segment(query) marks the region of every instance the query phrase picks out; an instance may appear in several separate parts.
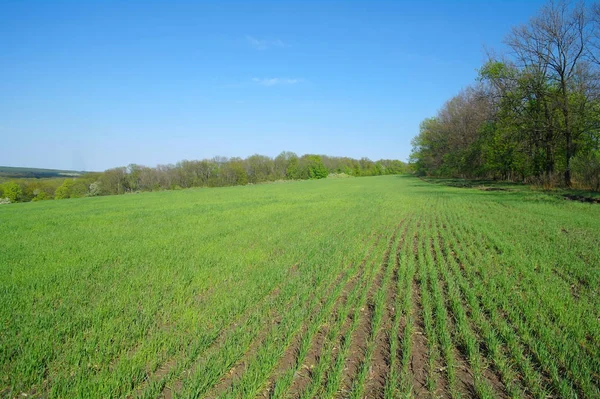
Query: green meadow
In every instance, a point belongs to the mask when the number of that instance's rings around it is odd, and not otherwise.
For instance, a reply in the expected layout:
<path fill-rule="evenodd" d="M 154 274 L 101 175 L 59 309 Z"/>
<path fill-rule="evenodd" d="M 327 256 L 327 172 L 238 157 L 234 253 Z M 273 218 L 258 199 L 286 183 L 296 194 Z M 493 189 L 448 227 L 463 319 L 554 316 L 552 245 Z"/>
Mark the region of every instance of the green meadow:
<path fill-rule="evenodd" d="M 523 186 L 510 186 L 498 191 L 433 184 L 407 175 L 315 180 L 206 189 L 195 189 L 0 205 L 0 397 L 97 398 L 122 397 L 327 398 L 468 397 L 491 398 L 600 398 L 600 205 L 571 201 Z"/>

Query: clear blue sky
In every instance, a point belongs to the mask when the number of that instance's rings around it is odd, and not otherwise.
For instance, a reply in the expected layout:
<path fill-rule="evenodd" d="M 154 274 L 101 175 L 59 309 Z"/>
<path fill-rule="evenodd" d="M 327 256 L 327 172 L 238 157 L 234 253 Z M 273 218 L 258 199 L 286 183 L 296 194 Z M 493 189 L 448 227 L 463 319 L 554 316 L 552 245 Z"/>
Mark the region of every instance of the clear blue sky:
<path fill-rule="evenodd" d="M 162 2 L 0 1 L 0 165 L 89 170 L 98 170 L 135 163 L 149 166 L 218 155 L 243 157 L 256 153 L 275 156 L 282 150 L 343 156 L 406 159 L 410 152 L 410 142 L 423 118 L 433 115 L 446 100 L 474 80 L 484 57 L 484 47 L 502 50 L 502 41 L 512 26 L 526 22 L 540 9 L 543 1 L 454 1 L 324 2 L 320 1 L 236 2 L 166 1 Z"/>

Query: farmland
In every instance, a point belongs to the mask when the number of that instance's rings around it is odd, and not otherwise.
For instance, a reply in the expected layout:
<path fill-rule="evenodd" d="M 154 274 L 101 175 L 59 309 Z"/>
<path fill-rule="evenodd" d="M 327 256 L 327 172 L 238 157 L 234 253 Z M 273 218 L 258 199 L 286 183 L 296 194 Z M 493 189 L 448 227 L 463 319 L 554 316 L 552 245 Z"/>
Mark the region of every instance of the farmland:
<path fill-rule="evenodd" d="M 385 398 L 408 397 L 594 398 L 600 396 L 600 205 L 571 201 L 523 187 L 494 191 L 438 185 L 405 176 L 383 176 L 149 193 L 8 205 L 0 208 L 0 396 L 79 397 Z"/>

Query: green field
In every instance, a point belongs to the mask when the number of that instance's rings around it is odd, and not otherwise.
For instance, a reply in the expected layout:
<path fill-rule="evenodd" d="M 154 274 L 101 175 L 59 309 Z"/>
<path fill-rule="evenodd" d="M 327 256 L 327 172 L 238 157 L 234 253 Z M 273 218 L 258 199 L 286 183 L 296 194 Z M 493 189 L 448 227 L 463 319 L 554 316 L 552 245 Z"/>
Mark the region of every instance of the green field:
<path fill-rule="evenodd" d="M 0 396 L 68 398 L 151 397 L 329 398 L 346 397 L 469 397 L 600 398 L 600 205 L 569 201 L 522 187 L 501 191 L 449 187 L 403 176 L 384 176 L 206 189 L 199 189 L 16 204 L 0 206 Z"/>

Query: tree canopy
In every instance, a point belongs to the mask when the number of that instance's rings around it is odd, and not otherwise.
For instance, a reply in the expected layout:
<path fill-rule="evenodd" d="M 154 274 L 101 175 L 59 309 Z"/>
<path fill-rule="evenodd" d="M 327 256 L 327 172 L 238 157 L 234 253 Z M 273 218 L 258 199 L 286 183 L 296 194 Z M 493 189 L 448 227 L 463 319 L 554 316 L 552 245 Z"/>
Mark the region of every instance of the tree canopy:
<path fill-rule="evenodd" d="M 324 155 L 308 154 L 300 156 L 292 152 L 284 151 L 274 158 L 256 154 L 243 159 L 236 157 L 232 158 L 218 157 L 200 160 L 184 160 L 173 164 L 150 167 L 135 164 L 109 169 L 101 173 L 88 173 L 76 178 L 30 179 L 17 179 L 0 184 L 0 198 L 8 197 L 11 202 L 23 202 L 50 199 L 61 199 L 103 195 L 121 194 L 133 192 L 167 190 L 195 187 L 216 187 L 251 184 L 284 180 L 317 179 L 325 178 L 330 174 L 345 174 L 351 176 L 368 176 L 403 173 L 407 171 L 405 162 L 397 160 L 386 160 L 372 161 L 367 158 L 356 159 L 345 157 L 333 157 Z"/>
<path fill-rule="evenodd" d="M 477 177 L 518 180 L 545 184 L 570 186 L 574 183 L 587 188 L 598 189 L 598 175 L 597 160 L 600 156 L 600 17 L 600 6 L 596 4 L 588 8 L 582 3 L 563 2 L 546 4 L 528 24 L 512 28 L 505 41 L 511 51 L 501 56 L 488 55 L 488 61 L 480 68 L 478 80 L 443 105 L 437 115 L 422 122 L 419 134 L 412 142 L 411 162 L 417 173 L 436 176 Z"/>

